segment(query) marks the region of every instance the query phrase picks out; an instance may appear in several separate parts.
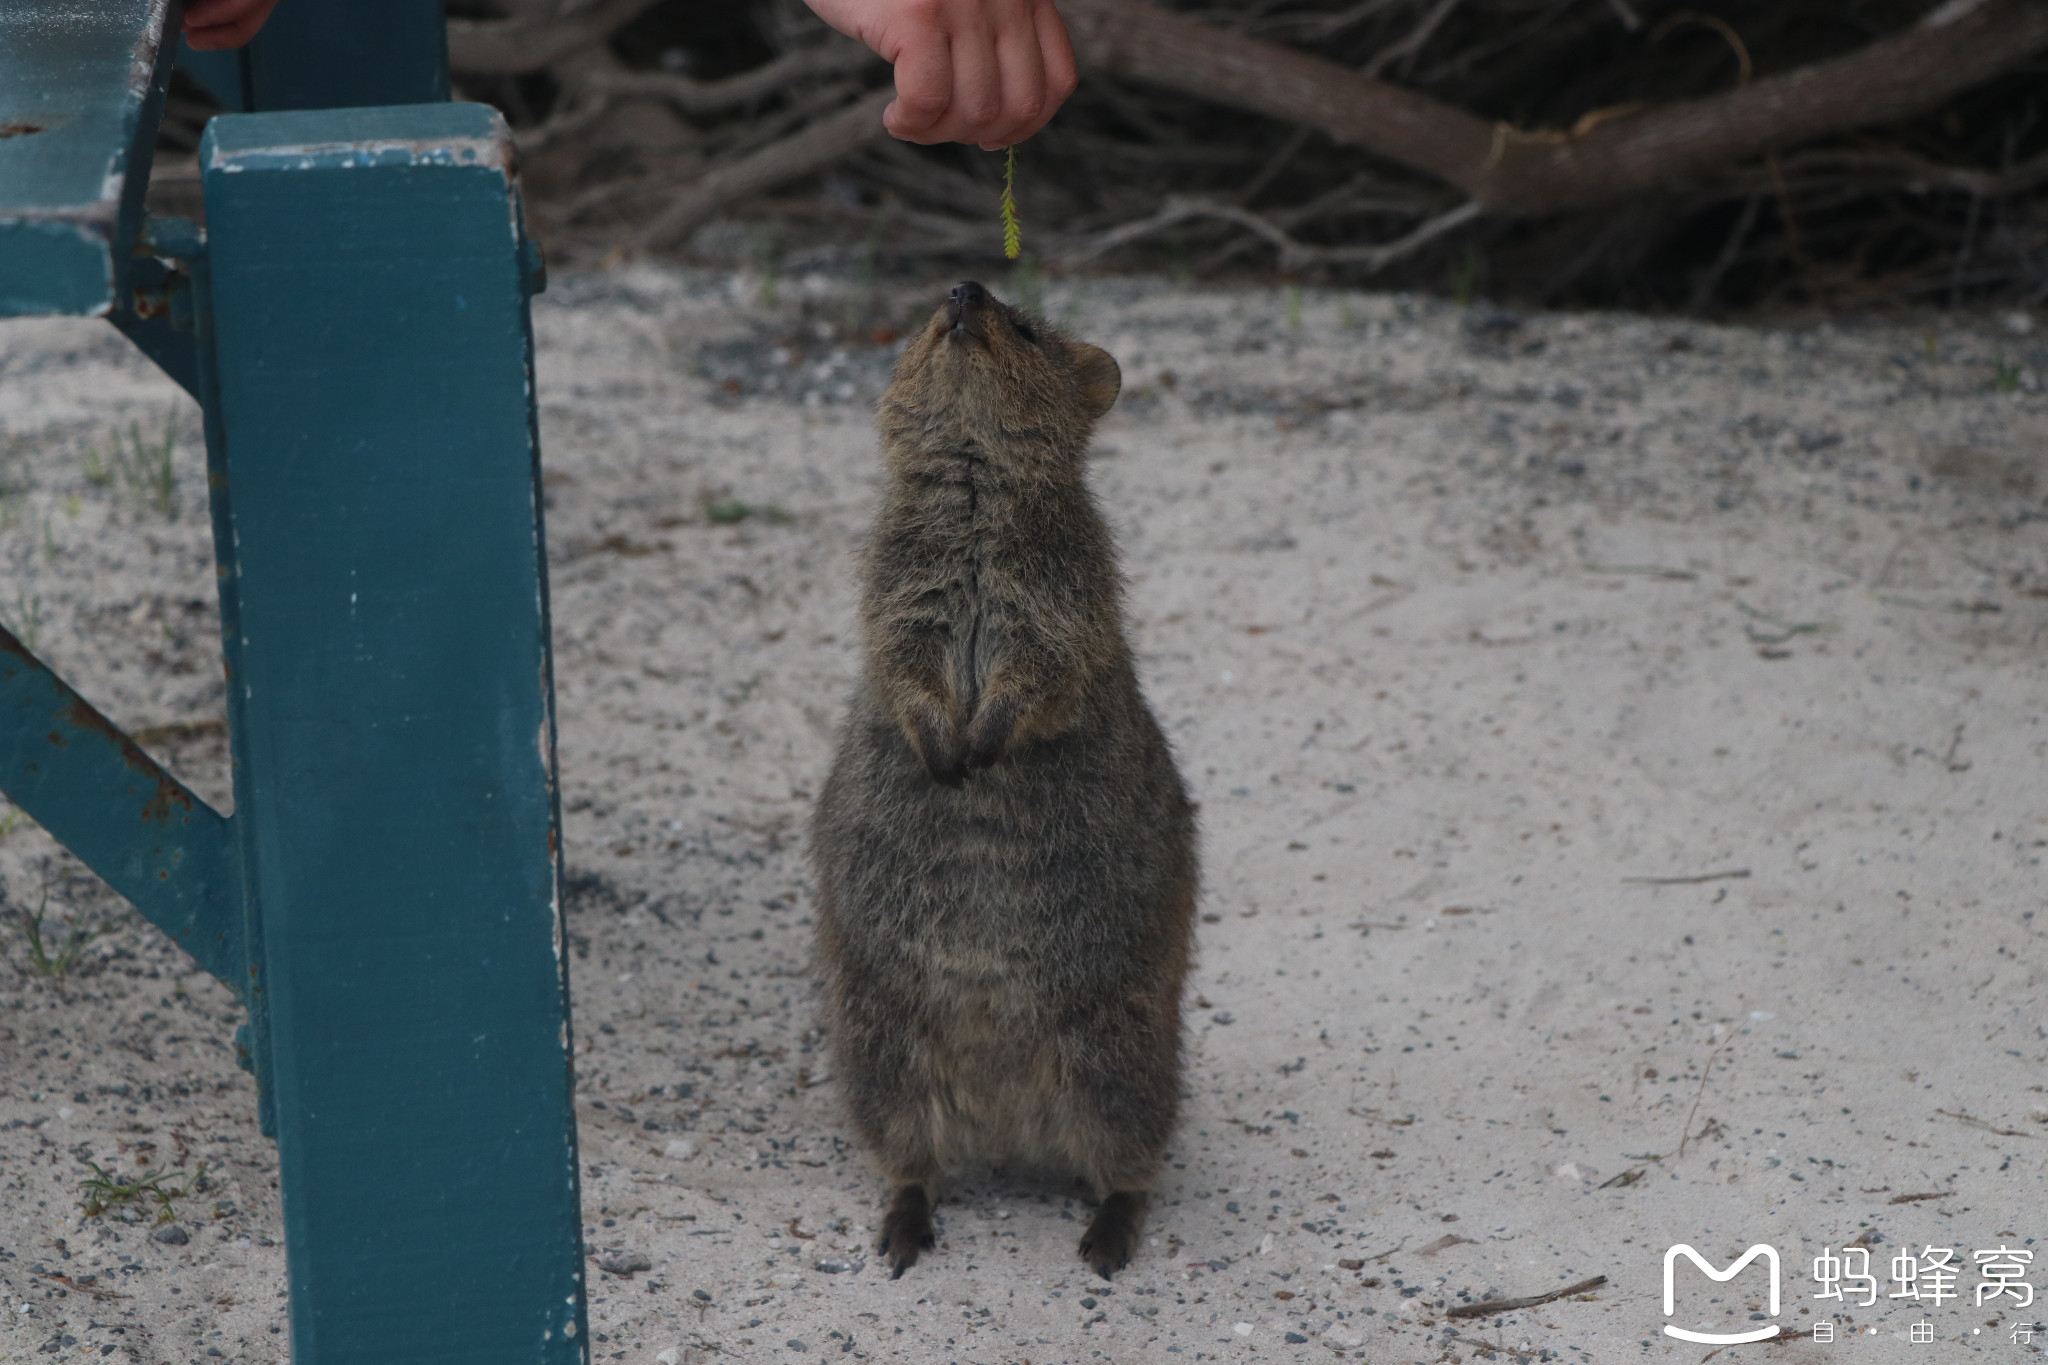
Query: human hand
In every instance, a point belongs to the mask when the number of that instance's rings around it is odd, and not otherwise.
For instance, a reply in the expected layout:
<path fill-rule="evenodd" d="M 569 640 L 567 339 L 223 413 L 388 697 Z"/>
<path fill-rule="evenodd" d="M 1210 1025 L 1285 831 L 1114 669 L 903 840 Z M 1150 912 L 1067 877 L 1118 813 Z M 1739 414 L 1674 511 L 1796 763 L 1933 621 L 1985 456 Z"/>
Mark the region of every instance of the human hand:
<path fill-rule="evenodd" d="M 217 50 L 238 48 L 246 44 L 265 23 L 278 0 L 193 0 L 184 13 L 183 30 L 185 39 L 195 50 Z"/>
<path fill-rule="evenodd" d="M 919 143 L 966 142 L 992 150 L 1019 143 L 1041 129 L 1078 84 L 1072 47 L 1053 0 L 805 0 L 830 26 L 864 43 L 894 66 L 897 97 L 884 112 L 884 126 L 896 138 Z"/>

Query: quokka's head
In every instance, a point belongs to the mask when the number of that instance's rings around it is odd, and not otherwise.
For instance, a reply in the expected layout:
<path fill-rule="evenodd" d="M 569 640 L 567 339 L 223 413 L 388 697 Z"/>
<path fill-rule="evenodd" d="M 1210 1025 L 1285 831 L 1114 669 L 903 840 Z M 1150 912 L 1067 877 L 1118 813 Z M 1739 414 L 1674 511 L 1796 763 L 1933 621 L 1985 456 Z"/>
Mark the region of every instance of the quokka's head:
<path fill-rule="evenodd" d="M 1111 355 L 995 298 L 978 282 L 958 283 L 900 357 L 880 409 L 884 430 L 923 449 L 969 439 L 995 459 L 1022 455 L 1039 446 L 1048 458 L 1078 456 L 1097 420 L 1112 407 L 1120 391 L 1120 369 Z"/>

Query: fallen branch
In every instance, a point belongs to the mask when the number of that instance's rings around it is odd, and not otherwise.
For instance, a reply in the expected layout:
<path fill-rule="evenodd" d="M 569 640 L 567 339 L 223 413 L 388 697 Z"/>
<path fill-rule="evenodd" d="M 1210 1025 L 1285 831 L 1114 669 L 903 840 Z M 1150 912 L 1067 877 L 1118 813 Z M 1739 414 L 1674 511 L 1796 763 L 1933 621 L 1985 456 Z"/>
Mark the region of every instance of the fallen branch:
<path fill-rule="evenodd" d="M 1818 148 L 1785 157 L 1780 165 L 1786 183 L 1797 188 L 1806 179 L 1821 185 L 1846 183 L 1892 185 L 1917 193 L 1947 191 L 1987 199 L 2019 196 L 2048 183 L 2048 155 L 2038 156 L 2000 171 L 1987 171 L 1971 167 L 1942 165 L 1901 148 L 1867 141 L 1862 146 Z M 1755 182 L 1759 192 L 1776 189 L 1765 172 L 1758 171 Z"/>
<path fill-rule="evenodd" d="M 884 88 L 738 161 L 714 169 L 683 186 L 665 208 L 635 236 L 635 244 L 643 248 L 670 246 L 727 205 L 745 200 L 791 180 L 820 171 L 887 135 L 881 121 L 882 112 L 894 97 L 894 89 Z"/>
<path fill-rule="evenodd" d="M 1746 879 L 1752 875 L 1749 868 L 1740 868 L 1714 873 L 1667 877 L 1641 876 L 1625 877 L 1621 879 L 1623 884 L 1650 885 L 1662 886 L 1702 884 L 1719 880 Z"/>
<path fill-rule="evenodd" d="M 1539 1295 L 1510 1299 L 1463 1303 L 1450 1308 L 1444 1315 L 1449 1318 L 1468 1318 L 1487 1317 L 1541 1305 L 1587 1292 L 1606 1283 L 1608 1278 L 1600 1274 L 1559 1290 Z"/>
<path fill-rule="evenodd" d="M 770 96 L 799 81 L 860 71 L 880 61 L 871 51 L 853 42 L 834 42 L 792 51 L 751 70 L 717 80 L 701 81 L 675 74 L 656 71 L 623 71 L 594 74 L 583 83 L 584 90 L 611 97 L 659 99 L 686 113 L 699 114 L 718 112 Z"/>
<path fill-rule="evenodd" d="M 1300 242 L 1268 218 L 1237 206 L 1204 200 L 1173 197 L 1157 213 L 1105 232 L 1062 256 L 1067 263 L 1076 265 L 1194 218 L 1228 221 L 1262 238 L 1275 248 L 1283 271 L 1319 264 L 1346 264 L 1363 266 L 1368 272 L 1378 271 L 1410 254 L 1436 238 L 1478 217 L 1482 209 L 1475 203 L 1466 203 L 1429 219 L 1414 230 L 1392 242 L 1369 246 L 1324 247 Z"/>
<path fill-rule="evenodd" d="M 800 82 L 854 72 L 878 62 L 869 50 L 857 44 L 837 42 L 795 50 L 752 70 L 718 80 L 702 81 L 666 72 L 596 68 L 575 79 L 555 110 L 542 125 L 517 132 L 521 152 L 530 152 L 593 127 L 620 101 L 636 99 L 660 101 L 683 113 L 699 115 L 717 113 L 774 96 Z"/>
<path fill-rule="evenodd" d="M 1964 1113 L 1937 1108 L 1937 1113 L 1985 1130 L 1997 1135 L 2032 1140 L 2037 1139 L 2039 1135 L 2018 1130 L 1999 1127 L 1986 1121 Z"/>
<path fill-rule="evenodd" d="M 1653 190 L 1681 188 L 1727 165 L 1785 146 L 1859 127 L 1900 121 L 1935 109 L 1955 94 L 2012 68 L 2048 44 L 2048 0 L 1949 0 L 1914 25 L 1849 54 L 1773 75 L 1713 97 L 1593 111 L 1569 131 L 1533 131 L 1493 122 L 1425 95 L 1361 75 L 1319 57 L 1224 30 L 1138 0 L 1068 0 L 1063 9 L 1084 66 L 1319 129 L 1340 143 L 1358 146 L 1457 187 L 1489 215 L 1528 217 L 1613 202 Z"/>

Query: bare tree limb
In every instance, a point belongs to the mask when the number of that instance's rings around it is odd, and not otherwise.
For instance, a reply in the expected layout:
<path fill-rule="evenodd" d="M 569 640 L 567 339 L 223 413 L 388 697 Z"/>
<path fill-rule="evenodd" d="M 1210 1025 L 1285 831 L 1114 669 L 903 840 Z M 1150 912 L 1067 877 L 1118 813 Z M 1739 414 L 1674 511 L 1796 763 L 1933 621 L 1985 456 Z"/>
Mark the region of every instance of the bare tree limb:
<path fill-rule="evenodd" d="M 1384 244 L 1325 247 L 1299 242 L 1273 221 L 1236 205 L 1179 197 L 1170 199 L 1157 213 L 1102 233 L 1062 256 L 1067 263 L 1078 264 L 1191 219 L 1215 219 L 1230 222 L 1264 239 L 1276 249 L 1283 270 L 1322 264 L 1362 265 L 1368 272 L 1382 269 L 1479 216 L 1482 210 L 1472 201 L 1435 216 L 1398 239 Z"/>
<path fill-rule="evenodd" d="M 1429 40 L 1457 5 L 1460 0 L 1438 0 L 1437 4 L 1408 35 L 1384 48 L 1374 56 L 1364 69 L 1364 74 L 1369 78 L 1376 78 L 1390 65 L 1397 61 L 1403 61 L 1405 75 L 1412 67 L 1414 57 Z"/>
<path fill-rule="evenodd" d="M 722 79 L 705 81 L 659 71 L 623 71 L 594 74 L 584 82 L 584 89 L 607 96 L 661 100 L 688 114 L 714 113 L 770 96 L 804 79 L 857 72 L 880 61 L 870 50 L 856 43 L 837 41 L 791 51 L 758 67 Z"/>
<path fill-rule="evenodd" d="M 826 84 L 809 86 L 784 101 L 782 107 L 742 123 L 718 148 L 717 156 L 720 163 L 733 163 L 766 149 L 810 126 L 815 120 L 835 114 L 845 106 L 848 98 L 863 95 L 863 87 L 855 80 L 839 80 Z"/>
<path fill-rule="evenodd" d="M 538 70 L 577 49 L 604 41 L 616 30 L 652 7 L 656 0 L 602 0 L 567 17 L 524 18 L 502 21 L 448 20 L 450 68 L 458 73 L 512 75 Z"/>
<path fill-rule="evenodd" d="M 613 102 L 610 97 L 600 96 L 582 101 L 565 101 L 540 125 L 515 130 L 514 137 L 521 154 L 529 154 L 585 131 L 594 126 L 611 110 Z"/>
<path fill-rule="evenodd" d="M 1803 179 L 1840 184 L 1896 186 L 1918 194 L 1938 190 L 1990 199 L 2021 195 L 2048 183 L 2048 153 L 1999 172 L 1935 163 L 1906 149 L 1872 142 L 1858 147 L 1813 149 L 1783 158 L 1782 171 L 1786 179 L 1796 184 Z"/>
<path fill-rule="evenodd" d="M 643 102 L 616 109 L 607 101 L 578 99 L 577 93 L 592 80 L 627 70 L 601 33 L 593 38 L 586 29 L 577 41 L 558 51 L 553 37 L 541 46 L 554 54 L 544 68 L 564 93 L 561 106 L 541 129 L 520 129 L 518 139 L 522 154 L 543 153 L 571 135 L 616 148 L 631 148 L 636 158 L 687 159 L 699 138 L 698 132 L 668 106 Z M 502 31 L 528 34 L 549 33 L 559 35 L 561 0 L 499 0 L 509 15 Z M 535 156 L 528 163 L 529 171 L 545 181 L 552 171 L 576 174 L 567 157 Z M 622 24 L 638 16 L 639 10 L 619 5 L 604 17 Z M 582 10 L 571 23 L 596 15 L 600 6 Z"/>
<path fill-rule="evenodd" d="M 1659 189 L 1681 188 L 1730 163 L 1821 136 L 1925 114 L 1963 90 L 2011 68 L 2048 44 L 2048 0 L 1948 0 L 1915 24 L 1852 53 L 1774 75 L 1720 95 L 1650 107 L 1594 111 L 1568 132 L 1533 132 L 1493 123 L 1425 95 L 1365 77 L 1313 55 L 1221 30 L 1139 0 L 1067 0 L 1062 6 L 1083 65 L 1309 126 L 1458 187 L 1488 214 L 1526 217 L 1607 203 Z"/>
<path fill-rule="evenodd" d="M 673 244 L 723 207 L 756 196 L 780 184 L 822 170 L 887 135 L 880 116 L 894 96 L 894 88 L 883 88 L 736 162 L 716 168 L 682 187 L 660 214 L 635 236 L 637 246 L 656 247 Z"/>

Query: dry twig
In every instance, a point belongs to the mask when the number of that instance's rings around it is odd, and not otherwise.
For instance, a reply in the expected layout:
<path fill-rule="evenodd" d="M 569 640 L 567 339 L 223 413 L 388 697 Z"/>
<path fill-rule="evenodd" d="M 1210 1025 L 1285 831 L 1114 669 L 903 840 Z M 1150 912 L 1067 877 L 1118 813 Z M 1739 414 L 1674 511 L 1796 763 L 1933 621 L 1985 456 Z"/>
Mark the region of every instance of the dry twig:
<path fill-rule="evenodd" d="M 1709 1080 L 1713 1064 L 1733 1042 L 1736 1036 L 1732 1033 L 1712 1053 L 1703 1067 L 1699 1085 L 1687 1117 L 1676 1156 L 1683 1158 L 1692 1132 L 1692 1122 L 1703 1099 L 1704 1091 Z"/>
<path fill-rule="evenodd" d="M 1511 1299 L 1473 1302 L 1459 1304 L 1447 1310 L 1445 1317 L 1462 1319 L 1467 1318 L 1488 1317 L 1537 1306 L 1590 1291 L 1606 1283 L 1608 1278 L 1600 1274 L 1561 1289 L 1538 1295 Z"/>
<path fill-rule="evenodd" d="M 1625 884 L 1652 885 L 1687 885 L 1707 883 L 1720 880 L 1745 879 L 1752 875 L 1749 868 L 1740 868 L 1715 873 L 1669 877 L 1633 876 L 1620 879 Z"/>
<path fill-rule="evenodd" d="M 795 179 L 822 170 L 886 135 L 880 116 L 895 94 L 892 88 L 873 92 L 836 113 L 739 161 L 714 168 L 685 187 L 636 237 L 642 248 L 671 245 L 721 209 Z"/>
<path fill-rule="evenodd" d="M 1300 242 L 1271 220 L 1238 206 L 1191 198 L 1170 198 L 1164 207 L 1148 217 L 1116 227 L 1061 255 L 1068 264 L 1079 264 L 1192 219 L 1211 218 L 1229 222 L 1249 230 L 1276 248 L 1283 271 L 1319 264 L 1344 264 L 1362 267 L 1367 273 L 1377 272 L 1480 215 L 1480 206 L 1469 202 L 1432 217 L 1417 228 L 1390 243 L 1368 246 L 1323 247 Z"/>

